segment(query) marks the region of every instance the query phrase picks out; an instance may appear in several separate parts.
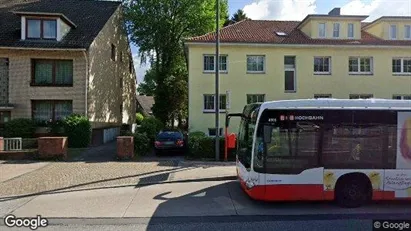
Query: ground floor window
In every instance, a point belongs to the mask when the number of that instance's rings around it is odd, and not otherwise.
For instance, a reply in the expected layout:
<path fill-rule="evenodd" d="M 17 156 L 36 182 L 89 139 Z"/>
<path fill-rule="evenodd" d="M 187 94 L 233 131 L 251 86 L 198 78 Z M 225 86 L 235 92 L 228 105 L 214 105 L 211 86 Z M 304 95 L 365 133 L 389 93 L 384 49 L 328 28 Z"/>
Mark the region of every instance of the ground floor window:
<path fill-rule="evenodd" d="M 32 100 L 32 118 L 39 121 L 56 121 L 61 120 L 68 116 L 72 114 L 72 101 L 70 100 Z"/>

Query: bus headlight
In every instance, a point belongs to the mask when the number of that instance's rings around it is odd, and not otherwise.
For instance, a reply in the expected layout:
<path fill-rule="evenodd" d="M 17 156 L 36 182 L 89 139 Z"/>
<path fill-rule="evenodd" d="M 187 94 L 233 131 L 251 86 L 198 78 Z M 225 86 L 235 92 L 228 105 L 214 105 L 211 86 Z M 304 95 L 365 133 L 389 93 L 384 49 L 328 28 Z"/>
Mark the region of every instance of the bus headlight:
<path fill-rule="evenodd" d="M 249 179 L 246 181 L 246 185 L 247 189 L 250 189 L 254 187 L 255 185 L 255 181 L 251 180 L 253 179 Z"/>

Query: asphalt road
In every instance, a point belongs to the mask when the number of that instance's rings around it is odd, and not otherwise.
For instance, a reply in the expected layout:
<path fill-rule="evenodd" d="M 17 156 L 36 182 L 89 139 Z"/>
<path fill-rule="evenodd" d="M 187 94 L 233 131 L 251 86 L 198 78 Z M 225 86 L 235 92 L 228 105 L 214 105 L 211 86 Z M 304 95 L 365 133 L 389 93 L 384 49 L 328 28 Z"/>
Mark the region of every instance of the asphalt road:
<path fill-rule="evenodd" d="M 312 216 L 294 217 L 260 216 L 238 217 L 197 217 L 161 218 L 154 219 L 146 218 L 118 219 L 72 219 L 50 220 L 50 225 L 45 228 L 40 228 L 36 230 L 57 230 L 61 231 L 70 230 L 110 231 L 119 230 L 129 231 L 144 230 L 202 230 L 206 231 L 213 230 L 248 230 L 260 230 L 301 231 L 309 230 L 334 231 L 341 231 L 358 230 L 365 231 L 372 230 L 373 223 L 372 219 L 335 219 L 335 217 L 318 217 Z M 31 230 L 27 228 L 10 228 L 0 225 L 0 230 Z"/>

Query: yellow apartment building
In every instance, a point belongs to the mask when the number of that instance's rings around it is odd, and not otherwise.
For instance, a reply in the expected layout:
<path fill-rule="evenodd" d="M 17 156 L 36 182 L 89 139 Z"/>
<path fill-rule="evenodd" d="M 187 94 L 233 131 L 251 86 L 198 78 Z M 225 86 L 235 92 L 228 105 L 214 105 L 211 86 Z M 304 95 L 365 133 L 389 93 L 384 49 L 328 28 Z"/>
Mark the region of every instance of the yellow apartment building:
<path fill-rule="evenodd" d="M 362 98 L 411 99 L 411 17 L 401 17 L 385 16 L 370 22 L 364 22 L 368 16 L 348 15 L 340 15 L 340 8 L 335 8 L 327 14 L 306 16 L 302 21 L 245 20 L 221 29 L 220 36 L 220 116 L 220 125 L 224 126 L 226 112 L 241 112 L 246 103 L 276 100 L 311 98 L 326 98 L 355 99 Z M 215 107 L 214 103 L 215 85 L 215 33 L 211 32 L 204 35 L 190 38 L 185 41 L 188 59 L 189 73 L 189 131 L 202 131 L 210 135 L 215 135 Z M 237 132 L 239 121 L 234 118 L 230 124 L 229 132 Z M 223 134 L 223 129 L 219 132 Z"/>

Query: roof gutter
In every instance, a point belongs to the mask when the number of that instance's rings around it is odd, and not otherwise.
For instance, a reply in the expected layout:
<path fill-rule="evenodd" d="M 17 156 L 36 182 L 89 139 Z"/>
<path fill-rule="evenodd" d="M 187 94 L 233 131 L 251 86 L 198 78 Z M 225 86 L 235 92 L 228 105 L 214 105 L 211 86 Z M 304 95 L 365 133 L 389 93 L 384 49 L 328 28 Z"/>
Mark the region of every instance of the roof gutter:
<path fill-rule="evenodd" d="M 222 46 L 237 46 L 258 47 L 272 47 L 293 48 L 347 48 L 359 48 L 357 47 L 366 48 L 382 49 L 403 48 L 401 49 L 406 48 L 411 49 L 411 45 L 397 45 L 393 46 L 385 45 L 363 45 L 359 44 L 347 45 L 338 45 L 316 44 L 281 44 L 259 43 L 221 43 Z M 213 46 L 216 44 L 212 42 L 185 42 L 186 46 L 193 45 L 209 46 Z"/>
<path fill-rule="evenodd" d="M 1 47 L 0 45 L 0 50 L 6 50 L 4 49 L 15 50 L 27 50 L 44 51 L 87 51 L 87 49 L 85 48 L 42 48 L 24 47 Z"/>

